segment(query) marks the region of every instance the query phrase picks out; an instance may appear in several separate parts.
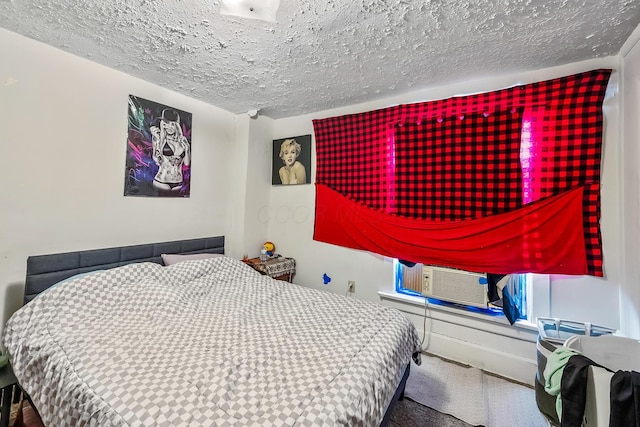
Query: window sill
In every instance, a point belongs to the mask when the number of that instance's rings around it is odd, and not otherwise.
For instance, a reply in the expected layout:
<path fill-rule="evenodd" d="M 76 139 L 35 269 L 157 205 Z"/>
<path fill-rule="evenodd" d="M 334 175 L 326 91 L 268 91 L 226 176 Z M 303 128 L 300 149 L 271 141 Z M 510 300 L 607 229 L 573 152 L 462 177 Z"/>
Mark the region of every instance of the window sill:
<path fill-rule="evenodd" d="M 471 311 L 458 307 L 454 307 L 432 304 L 426 301 L 427 308 L 433 312 L 441 313 L 447 315 L 453 315 L 457 317 L 473 319 L 482 322 L 489 322 L 493 324 L 500 325 L 501 329 L 505 327 L 512 331 L 515 329 L 515 334 L 507 333 L 502 335 L 518 335 L 518 332 L 523 332 L 528 334 L 534 332 L 537 336 L 538 330 L 536 324 L 523 320 L 518 320 L 514 325 L 510 325 L 509 322 L 504 315 L 490 315 Z M 425 298 L 386 291 L 378 291 L 379 297 L 383 300 L 388 300 L 405 305 L 415 308 L 410 311 L 415 314 L 424 315 L 425 303 Z M 420 309 L 419 313 L 416 309 Z"/>

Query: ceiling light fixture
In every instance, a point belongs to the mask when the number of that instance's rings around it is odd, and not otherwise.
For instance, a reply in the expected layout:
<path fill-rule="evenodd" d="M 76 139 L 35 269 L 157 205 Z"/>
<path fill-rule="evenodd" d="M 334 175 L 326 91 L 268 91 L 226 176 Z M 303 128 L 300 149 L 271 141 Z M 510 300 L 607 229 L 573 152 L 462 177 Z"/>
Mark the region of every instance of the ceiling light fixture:
<path fill-rule="evenodd" d="M 224 15 L 234 16 L 251 19 L 256 19 L 271 22 L 276 22 L 276 13 L 279 7 L 280 0 L 221 0 L 221 6 L 220 13 Z"/>

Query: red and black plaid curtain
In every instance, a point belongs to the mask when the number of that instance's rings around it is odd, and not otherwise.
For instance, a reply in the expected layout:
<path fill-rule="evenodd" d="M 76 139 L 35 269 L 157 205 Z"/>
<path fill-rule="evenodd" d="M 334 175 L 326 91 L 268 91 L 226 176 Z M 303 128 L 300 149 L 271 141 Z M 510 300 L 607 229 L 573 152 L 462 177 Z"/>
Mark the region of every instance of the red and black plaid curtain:
<path fill-rule="evenodd" d="M 524 272 L 603 275 L 600 227 L 600 167 L 603 123 L 602 104 L 611 70 L 595 70 L 571 76 L 475 95 L 399 106 L 358 114 L 314 120 L 317 156 L 315 240 L 373 252 L 410 261 L 502 274 Z"/>

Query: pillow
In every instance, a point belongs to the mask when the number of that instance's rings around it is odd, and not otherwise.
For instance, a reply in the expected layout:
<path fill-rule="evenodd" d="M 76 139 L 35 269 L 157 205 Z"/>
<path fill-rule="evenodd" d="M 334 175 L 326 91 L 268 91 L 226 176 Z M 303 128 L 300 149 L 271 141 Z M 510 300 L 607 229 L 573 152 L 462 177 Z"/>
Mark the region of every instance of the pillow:
<path fill-rule="evenodd" d="M 93 275 L 107 270 L 99 269 L 101 270 L 95 270 L 87 272 L 77 274 L 70 277 L 62 280 L 56 283 L 49 288 L 50 289 L 51 288 L 67 282 L 87 276 Z"/>
<path fill-rule="evenodd" d="M 196 254 L 189 254 L 185 255 L 175 254 L 161 254 L 162 259 L 165 266 L 169 266 L 175 264 L 179 262 L 193 260 L 199 260 L 225 256 L 221 254 L 205 253 L 198 253 Z"/>
<path fill-rule="evenodd" d="M 77 274 L 57 282 L 41 292 L 40 293 L 39 295 L 41 295 L 56 287 L 60 285 L 71 281 L 77 279 L 99 273 L 104 271 L 106 270 L 93 270 L 95 271 L 91 271 Z"/>

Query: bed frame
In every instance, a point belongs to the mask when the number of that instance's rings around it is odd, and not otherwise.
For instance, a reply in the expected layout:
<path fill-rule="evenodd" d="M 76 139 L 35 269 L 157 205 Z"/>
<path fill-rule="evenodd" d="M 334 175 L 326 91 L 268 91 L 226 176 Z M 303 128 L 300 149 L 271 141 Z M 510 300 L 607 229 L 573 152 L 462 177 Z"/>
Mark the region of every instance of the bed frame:
<path fill-rule="evenodd" d="M 98 270 L 108 269 L 128 264 L 140 262 L 152 262 L 163 264 L 161 254 L 183 254 L 206 253 L 224 254 L 224 236 L 202 238 L 119 247 L 63 253 L 33 256 L 28 257 L 26 275 L 24 299 L 24 304 L 28 303 L 40 293 L 56 283 L 60 281 L 78 274 Z"/>
<path fill-rule="evenodd" d="M 53 254 L 32 256 L 28 257 L 25 286 L 24 304 L 28 303 L 40 293 L 60 281 L 78 274 L 117 267 L 128 264 L 140 262 L 152 262 L 163 264 L 161 254 L 184 254 L 205 253 L 224 254 L 224 236 L 156 243 Z M 388 425 L 391 414 L 398 400 L 403 400 L 406 382 L 410 371 L 409 363 L 404 372 L 399 385 L 386 411 L 381 427 Z"/>

